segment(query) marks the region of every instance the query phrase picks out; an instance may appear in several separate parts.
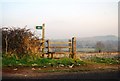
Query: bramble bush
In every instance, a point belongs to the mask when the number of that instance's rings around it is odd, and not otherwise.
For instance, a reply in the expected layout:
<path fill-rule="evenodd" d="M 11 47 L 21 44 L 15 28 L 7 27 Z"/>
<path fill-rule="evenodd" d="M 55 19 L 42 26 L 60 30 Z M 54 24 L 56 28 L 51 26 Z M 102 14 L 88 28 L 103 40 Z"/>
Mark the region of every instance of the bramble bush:
<path fill-rule="evenodd" d="M 7 54 L 11 55 L 12 54 L 17 54 L 15 55 L 19 58 L 22 58 L 23 56 L 28 54 L 39 53 L 40 45 L 40 40 L 29 30 L 31 29 L 21 28 L 12 28 L 12 27 L 10 28 L 4 27 L 1 29 L 0 30 L 2 30 L 2 52 L 3 54 Z"/>

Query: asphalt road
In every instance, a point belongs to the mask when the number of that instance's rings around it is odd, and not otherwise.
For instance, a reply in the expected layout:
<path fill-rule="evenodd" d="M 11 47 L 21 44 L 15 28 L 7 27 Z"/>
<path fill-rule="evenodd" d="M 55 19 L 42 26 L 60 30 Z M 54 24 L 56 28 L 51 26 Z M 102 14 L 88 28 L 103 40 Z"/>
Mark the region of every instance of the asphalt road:
<path fill-rule="evenodd" d="M 119 76 L 120 78 L 120 72 L 118 71 L 96 71 L 98 72 L 94 71 L 86 72 L 88 71 L 84 72 L 75 72 L 67 73 L 69 72 L 63 73 L 58 73 L 60 72 L 56 73 L 39 73 L 34 76 L 26 76 L 22 77 L 24 76 L 20 76 L 18 77 L 13 75 L 12 77 L 12 75 L 10 76 L 6 75 L 8 76 L 3 76 L 3 80 L 10 79 L 14 80 L 19 79 L 36 79 L 36 80 L 40 79 L 44 80 L 42 79 L 55 79 L 53 80 L 60 79 L 70 79 L 68 80 L 73 79 L 73 80 L 77 79 L 75 80 L 86 81 L 95 81 L 93 80 L 100 81 L 111 81 L 109 80 L 116 81 L 120 81 Z"/>

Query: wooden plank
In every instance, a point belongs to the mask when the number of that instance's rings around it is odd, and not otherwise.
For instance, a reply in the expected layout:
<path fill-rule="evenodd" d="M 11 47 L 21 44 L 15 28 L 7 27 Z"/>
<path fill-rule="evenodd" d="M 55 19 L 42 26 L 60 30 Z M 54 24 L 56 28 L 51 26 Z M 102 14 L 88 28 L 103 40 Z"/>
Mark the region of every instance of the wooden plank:
<path fill-rule="evenodd" d="M 53 53 L 49 53 L 50 54 L 68 54 L 70 52 L 55 52 Z M 48 53 L 47 53 L 47 54 L 48 54 Z"/>
<path fill-rule="evenodd" d="M 49 48 L 72 48 L 69 46 L 51 46 Z M 49 47 L 45 47 L 47 48 Z"/>
<path fill-rule="evenodd" d="M 42 39 L 40 42 L 41 43 L 45 43 L 45 40 Z"/>
<path fill-rule="evenodd" d="M 55 52 L 55 54 L 69 54 L 71 52 Z"/>
<path fill-rule="evenodd" d="M 50 44 L 68 44 L 73 42 L 50 42 Z"/>
<path fill-rule="evenodd" d="M 41 50 L 42 49 L 45 47 L 41 46 Z"/>

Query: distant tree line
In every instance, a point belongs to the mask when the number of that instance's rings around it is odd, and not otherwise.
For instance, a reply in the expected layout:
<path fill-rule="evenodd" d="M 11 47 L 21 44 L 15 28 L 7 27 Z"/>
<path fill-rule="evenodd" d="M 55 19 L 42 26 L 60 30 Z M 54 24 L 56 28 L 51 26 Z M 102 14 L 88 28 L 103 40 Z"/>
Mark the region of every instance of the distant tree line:
<path fill-rule="evenodd" d="M 119 51 L 118 45 L 119 45 L 118 41 L 112 41 L 112 40 L 108 40 L 108 41 L 96 41 L 96 42 L 92 42 L 90 41 L 90 42 L 89 41 L 77 41 L 77 47 L 79 50 L 80 48 L 88 48 L 88 49 L 91 49 L 92 48 L 92 49 L 95 49 L 95 51 L 94 52 L 116 52 Z M 90 53 L 91 51 L 89 51 Z M 92 52 L 93 52 L 93 51 Z"/>

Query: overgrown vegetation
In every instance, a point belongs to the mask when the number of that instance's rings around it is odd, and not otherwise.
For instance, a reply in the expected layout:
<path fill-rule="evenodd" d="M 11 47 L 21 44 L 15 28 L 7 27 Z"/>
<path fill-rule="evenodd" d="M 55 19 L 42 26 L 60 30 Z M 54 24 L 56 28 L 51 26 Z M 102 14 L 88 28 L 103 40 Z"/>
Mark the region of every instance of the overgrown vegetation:
<path fill-rule="evenodd" d="M 12 54 L 16 54 L 18 58 L 22 58 L 24 55 L 34 53 L 38 53 L 40 48 L 40 42 L 38 38 L 34 36 L 34 35 L 29 29 L 23 28 L 6 28 L 4 27 L 1 29 L 0 30 L 2 30 L 2 52 L 5 54 L 10 54 L 8 55 Z"/>

